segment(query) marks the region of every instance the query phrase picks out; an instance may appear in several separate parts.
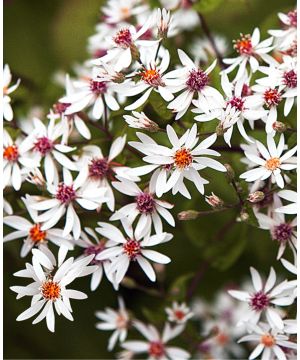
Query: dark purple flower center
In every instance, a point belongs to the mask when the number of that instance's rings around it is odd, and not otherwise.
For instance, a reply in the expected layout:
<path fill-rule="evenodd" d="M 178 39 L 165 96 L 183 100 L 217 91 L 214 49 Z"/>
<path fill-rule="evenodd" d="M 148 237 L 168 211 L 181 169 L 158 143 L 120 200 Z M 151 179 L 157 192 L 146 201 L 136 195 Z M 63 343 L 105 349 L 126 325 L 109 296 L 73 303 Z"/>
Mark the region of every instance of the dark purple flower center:
<path fill-rule="evenodd" d="M 42 138 L 38 138 L 34 145 L 34 150 L 38 151 L 44 156 L 48 153 L 53 150 L 54 145 L 53 141 L 46 137 L 40 137 Z"/>
<path fill-rule="evenodd" d="M 252 91 L 250 86 L 246 84 L 244 84 L 242 90 L 241 96 L 243 97 L 252 95 Z"/>
<path fill-rule="evenodd" d="M 297 27 L 297 10 L 292 11 L 288 12 L 287 16 L 288 16 L 290 24 L 290 26 L 295 27 Z"/>
<path fill-rule="evenodd" d="M 207 85 L 209 81 L 209 77 L 208 76 L 203 70 L 199 69 L 197 70 L 194 69 L 190 71 L 189 77 L 186 83 L 186 84 L 190 90 L 195 91 L 201 91 Z"/>
<path fill-rule="evenodd" d="M 107 89 L 107 86 L 105 82 L 96 81 L 92 80 L 90 80 L 90 88 L 93 93 L 97 95 L 100 95 L 106 93 Z"/>
<path fill-rule="evenodd" d="M 230 99 L 227 103 L 228 104 L 232 105 L 231 106 L 236 108 L 237 110 L 242 111 L 244 108 L 244 102 L 245 100 L 240 97 L 238 97 L 234 96 L 234 97 Z"/>
<path fill-rule="evenodd" d="M 261 311 L 268 307 L 270 301 L 268 296 L 262 291 L 256 292 L 258 293 L 253 294 L 250 300 L 250 305 L 254 311 Z"/>
<path fill-rule="evenodd" d="M 292 88 L 296 88 L 297 86 L 297 75 L 295 71 L 294 70 L 290 70 L 290 71 L 284 73 L 283 78 L 283 82 L 287 87 Z"/>
<path fill-rule="evenodd" d="M 92 245 L 88 247 L 84 250 L 84 255 L 87 256 L 91 255 L 95 255 L 94 259 L 92 260 L 90 264 L 95 265 L 100 265 L 102 262 L 102 260 L 99 260 L 95 259 L 96 255 L 97 255 L 101 252 L 102 252 L 105 247 L 105 241 L 100 241 L 98 244 L 94 245 Z"/>
<path fill-rule="evenodd" d="M 136 198 L 137 209 L 142 213 L 146 213 L 149 214 L 153 212 L 155 208 L 155 203 L 152 195 L 146 192 L 142 193 L 140 193 Z"/>
<path fill-rule="evenodd" d="M 69 204 L 71 202 L 76 199 L 76 192 L 73 188 L 73 185 L 70 185 L 70 186 L 63 183 L 60 183 L 58 186 L 55 198 L 58 199 L 61 203 L 65 204 Z"/>
<path fill-rule="evenodd" d="M 130 30 L 127 28 L 123 29 L 122 29 L 119 31 L 118 32 L 113 39 L 117 46 L 118 45 L 120 47 L 125 49 L 131 46 L 133 42 L 132 40 L 132 36 Z"/>
<path fill-rule="evenodd" d="M 96 159 L 92 159 L 90 164 L 89 165 L 89 177 L 96 179 L 102 179 L 107 176 L 107 174 L 109 170 L 109 164 L 106 158 L 100 158 Z"/>
<path fill-rule="evenodd" d="M 71 104 L 69 103 L 64 103 L 58 102 L 53 105 L 54 112 L 61 115 L 62 113 L 63 115 L 66 110 Z"/>
<path fill-rule="evenodd" d="M 123 249 L 126 254 L 130 259 L 131 260 L 135 260 L 138 255 L 139 255 L 141 251 L 141 247 L 139 242 L 133 239 L 128 239 L 123 245 Z"/>
<path fill-rule="evenodd" d="M 272 232 L 272 235 L 273 239 L 279 241 L 277 242 L 282 242 L 284 243 L 291 239 L 292 233 L 292 228 L 290 224 L 286 223 L 282 223 L 281 225 L 275 226 Z"/>

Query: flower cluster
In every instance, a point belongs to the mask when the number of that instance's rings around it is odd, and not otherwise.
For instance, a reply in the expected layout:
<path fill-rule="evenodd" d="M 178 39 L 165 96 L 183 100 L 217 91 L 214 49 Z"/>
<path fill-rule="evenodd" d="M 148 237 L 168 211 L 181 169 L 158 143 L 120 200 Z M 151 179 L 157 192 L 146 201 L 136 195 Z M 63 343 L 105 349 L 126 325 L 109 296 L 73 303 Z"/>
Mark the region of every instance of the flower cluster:
<path fill-rule="evenodd" d="M 195 44 L 189 54 L 180 47 L 170 56 L 170 45 L 177 35 L 204 23 L 193 6 L 193 1 L 161 1 L 163 9 L 152 9 L 146 2 L 137 0 L 108 0 L 101 10 L 104 18 L 88 41 L 89 58 L 74 70 L 74 76 L 65 75 L 65 89 L 45 117 L 30 116 L 24 124 L 16 118 L 12 109 L 10 94 L 19 87 L 20 80 L 10 87 L 12 77 L 8 64 L 4 69 L 3 113 L 5 130 L 3 136 L 4 224 L 15 230 L 5 235 L 4 242 L 22 238 L 21 257 L 32 255 L 32 260 L 14 276 L 32 279 L 28 286 L 11 286 L 18 298 L 32 296 L 31 306 L 17 317 L 18 322 L 34 317 L 33 324 L 45 319 L 49 330 L 54 332 L 55 312 L 73 321 L 70 299 L 86 299 L 85 293 L 66 287 L 77 278 L 91 275 L 90 290 L 97 291 L 104 275 L 117 293 L 122 287 L 135 288 L 168 301 L 153 323 L 147 325 L 126 309 L 123 299 L 119 296 L 119 310 L 109 308 L 97 312 L 97 329 L 113 331 L 108 343 L 108 350 L 112 351 L 118 342 L 122 349 L 120 359 L 130 359 L 145 352 L 150 359 L 187 359 L 196 356 L 215 358 L 245 357 L 247 353 L 240 342 L 252 342 L 250 360 L 260 356 L 265 360 L 293 358 L 296 347 L 294 336 L 296 326 L 291 315 L 295 300 L 296 280 L 276 281 L 276 273 L 272 266 L 266 282 L 262 280 L 257 270 L 251 267 L 252 285 L 246 284 L 242 290 L 231 287 L 221 293 L 212 307 L 195 298 L 191 310 L 174 289 L 152 288 L 148 281 L 162 283 L 166 264 L 178 261 L 168 256 L 168 243 L 175 247 L 179 240 L 171 233 L 175 226 L 174 211 L 182 199 L 194 200 L 197 210 L 187 209 L 178 215 L 178 220 L 191 220 L 214 212 L 235 211 L 235 220 L 269 232 L 274 248 L 278 248 L 277 263 L 295 276 L 297 195 L 295 190 L 296 150 L 293 122 L 297 88 L 296 30 L 297 10 L 278 14 L 283 26 L 282 30 L 270 30 L 268 38 L 261 40 L 260 29 L 255 28 L 252 34 L 242 34 L 232 44 L 232 57 L 222 58 L 230 51 L 224 40 L 211 35 Z M 200 321 L 201 327 L 194 340 L 187 330 L 186 323 Z M 181 334 L 188 351 L 167 343 Z M 236 201 L 228 202 L 215 195 L 234 190 Z M 196 273 L 185 298 L 191 301 L 191 294 L 198 277 Z M 126 340 L 136 331 L 144 340 Z M 228 162 L 230 152 L 245 155 Z M 225 181 L 228 188 L 221 190 L 217 178 Z M 242 305 L 237 305 L 231 297 L 241 300 Z M 69 251 L 74 251 L 74 256 L 68 257 Z M 207 187 L 214 191 L 210 196 Z"/>

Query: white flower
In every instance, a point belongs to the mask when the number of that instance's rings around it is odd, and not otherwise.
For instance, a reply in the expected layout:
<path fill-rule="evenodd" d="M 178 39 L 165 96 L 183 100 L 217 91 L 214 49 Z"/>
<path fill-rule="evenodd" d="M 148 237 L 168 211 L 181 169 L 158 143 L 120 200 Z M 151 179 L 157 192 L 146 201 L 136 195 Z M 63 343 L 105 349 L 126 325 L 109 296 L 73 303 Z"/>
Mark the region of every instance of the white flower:
<path fill-rule="evenodd" d="M 275 209 L 275 212 L 287 214 L 297 214 L 297 192 L 292 190 L 282 190 L 277 193 L 277 194 L 279 197 L 292 203 L 289 204 L 284 206 L 282 206 L 280 207 Z"/>
<path fill-rule="evenodd" d="M 184 183 L 185 178 L 193 182 L 201 194 L 204 194 L 204 185 L 209 182 L 201 177 L 198 171 L 208 167 L 212 168 L 216 170 L 225 172 L 226 168 L 219 162 L 204 155 L 209 155 L 220 156 L 218 152 L 208 149 L 216 141 L 217 135 L 213 134 L 198 144 L 197 129 L 196 123 L 192 128 L 187 130 L 179 139 L 171 125 L 167 125 L 167 134 L 172 148 L 159 145 L 147 135 L 140 133 L 136 133 L 142 142 L 130 142 L 129 144 L 146 155 L 143 159 L 146 163 L 155 164 L 150 167 L 145 167 L 134 169 L 130 173 L 137 175 L 141 175 L 157 169 L 152 176 L 151 182 L 155 183 L 155 190 L 158 197 L 172 189 L 173 194 L 179 192 L 185 197 L 190 198 L 190 195 Z"/>
<path fill-rule="evenodd" d="M 280 188 L 284 188 L 284 180 L 281 172 L 287 170 L 294 170 L 297 166 L 295 160 L 294 154 L 297 150 L 296 146 L 286 152 L 282 155 L 283 150 L 285 145 L 284 135 L 282 134 L 279 141 L 277 147 L 274 139 L 271 135 L 267 135 L 267 140 L 268 150 L 258 139 L 256 142 L 256 147 L 260 154 L 260 157 L 255 155 L 252 153 L 245 151 L 245 155 L 252 163 L 259 166 L 247 171 L 239 176 L 249 182 L 255 181 L 259 179 L 264 180 L 270 177 L 273 184 L 275 181 Z"/>
<path fill-rule="evenodd" d="M 208 112 L 209 108 L 208 101 L 213 102 L 215 107 L 218 107 L 218 104 L 222 103 L 222 96 L 218 91 L 209 85 L 209 74 L 214 68 L 218 60 L 216 60 L 205 70 L 203 70 L 195 63 L 190 59 L 186 53 L 179 49 L 178 51 L 178 55 L 183 66 L 166 74 L 167 79 L 166 84 L 172 88 L 173 88 L 172 92 L 177 92 L 183 90 L 183 92 L 172 101 L 168 106 L 173 112 L 177 112 L 176 120 L 182 117 L 186 112 L 192 102 L 195 92 L 198 96 L 198 100 Z"/>
<path fill-rule="evenodd" d="M 110 308 L 106 308 L 105 311 L 98 311 L 94 314 L 103 322 L 96 323 L 96 328 L 99 330 L 114 331 L 109 340 L 108 347 L 108 351 L 111 351 L 115 346 L 118 339 L 122 343 L 124 342 L 127 336 L 127 332 L 130 321 L 130 317 L 125 307 L 124 300 L 120 297 L 118 298 L 119 308 L 117 311 Z"/>
<path fill-rule="evenodd" d="M 139 321 L 135 321 L 134 324 L 135 328 L 145 337 L 146 341 L 128 341 L 124 342 L 121 346 L 125 349 L 131 351 L 136 354 L 144 353 L 148 353 L 148 360 L 152 359 L 161 360 L 165 359 L 176 360 L 184 360 L 190 358 L 190 354 L 186 351 L 177 347 L 167 346 L 167 342 L 171 340 L 177 336 L 183 331 L 184 327 L 183 325 L 178 325 L 173 328 L 166 322 L 162 335 L 160 335 L 156 328 L 151 325 L 145 325 Z"/>
<path fill-rule="evenodd" d="M 273 38 L 271 37 L 261 42 L 260 41 L 260 32 L 258 28 L 255 28 L 252 35 L 248 34 L 247 35 L 241 34 L 241 38 L 235 41 L 234 42 L 234 48 L 240 56 L 233 58 L 227 58 L 223 59 L 223 63 L 230 65 L 229 67 L 224 70 L 224 72 L 229 73 L 233 71 L 238 65 L 239 68 L 235 78 L 236 80 L 245 75 L 247 63 L 249 62 L 251 70 L 253 73 L 258 70 L 259 64 L 257 57 L 259 57 L 263 60 L 268 63 L 272 62 L 273 60 L 271 56 L 266 53 L 270 52 L 273 48 L 272 46 Z"/>
<path fill-rule="evenodd" d="M 47 184 L 47 189 L 53 198 L 48 199 L 40 198 L 40 201 L 34 199 L 29 205 L 32 209 L 45 212 L 37 217 L 37 221 L 42 222 L 43 223 L 41 229 L 43 231 L 50 229 L 66 214 L 66 220 L 63 235 L 64 237 L 72 232 L 76 241 L 79 238 L 81 230 L 80 220 L 74 208 L 74 203 L 77 203 L 86 210 L 95 210 L 101 207 L 102 203 L 106 201 L 106 197 L 104 197 L 106 190 L 105 188 L 98 188 L 90 184 L 85 186 L 85 182 L 87 177 L 87 168 L 84 167 L 77 176 L 74 181 L 69 170 L 63 168 L 63 182 L 56 184 Z"/>
<path fill-rule="evenodd" d="M 72 93 L 61 98 L 59 101 L 63 103 L 71 104 L 66 109 L 64 113 L 66 115 L 71 115 L 75 113 L 79 112 L 85 108 L 92 106 L 92 117 L 97 120 L 101 118 L 105 112 L 106 105 L 110 110 L 115 111 L 119 109 L 119 105 L 114 96 L 114 91 L 116 90 L 116 86 L 113 82 L 107 81 L 99 81 L 98 76 L 99 74 L 101 77 L 101 70 L 97 68 L 93 68 L 92 73 L 90 76 L 82 79 L 73 83 L 75 91 Z"/>
<path fill-rule="evenodd" d="M 84 230 L 86 232 L 82 231 L 79 239 L 74 242 L 74 244 L 84 248 L 83 256 L 94 255 L 92 262 L 91 260 L 91 265 L 94 265 L 96 269 L 92 274 L 91 278 L 90 287 L 91 291 L 95 291 L 99 286 L 103 276 L 103 270 L 108 280 L 114 285 L 115 289 L 117 289 L 117 285 L 115 282 L 114 276 L 109 271 L 111 262 L 108 260 L 99 260 L 95 259 L 96 255 L 97 255 L 107 248 L 105 239 L 99 239 L 97 235 L 93 229 L 85 227 Z"/>
<path fill-rule="evenodd" d="M 50 331 L 54 333 L 55 321 L 54 308 L 58 315 L 62 315 L 73 322 L 72 310 L 69 299 L 78 299 L 78 300 L 87 298 L 86 294 L 82 293 L 81 291 L 68 289 L 66 287 L 77 278 L 88 275 L 94 270 L 94 266 L 87 266 L 94 256 L 86 257 L 75 262 L 73 257 L 64 260 L 68 250 L 62 245 L 58 255 L 58 264 L 51 251 L 43 248 L 43 252 L 37 249 L 33 249 L 32 264 L 26 262 L 26 269 L 17 272 L 14 275 L 19 277 L 33 279 L 33 282 L 26 286 L 13 286 L 10 289 L 18 294 L 17 299 L 26 296 L 32 296 L 31 306 L 17 317 L 17 321 L 22 321 L 35 316 L 39 311 L 40 313 L 33 321 L 33 325 L 46 318 L 47 326 Z"/>
<path fill-rule="evenodd" d="M 170 56 L 168 50 L 164 50 L 162 54 L 162 58 L 160 63 L 158 66 L 157 63 L 158 62 L 155 58 L 155 52 L 151 52 L 149 56 L 145 61 L 145 63 L 142 67 L 142 69 L 138 70 L 136 74 L 140 81 L 133 81 L 131 80 L 120 85 L 117 91 L 120 92 L 124 92 L 128 96 L 134 96 L 138 94 L 143 93 L 143 95 L 133 103 L 125 107 L 125 110 L 133 110 L 143 105 L 150 95 L 153 90 L 159 93 L 165 101 L 171 101 L 174 97 L 169 88 L 166 81 L 166 76 L 164 73 L 167 69 L 169 65 L 170 60 Z"/>
<path fill-rule="evenodd" d="M 267 280 L 264 284 L 259 274 L 252 266 L 250 269 L 254 291 L 249 292 L 234 290 L 229 290 L 228 293 L 235 298 L 241 301 L 247 302 L 250 308 L 243 313 L 238 324 L 244 324 L 247 326 L 250 324 L 256 324 L 262 316 L 263 314 L 272 328 L 274 327 L 282 330 L 284 326 L 280 311 L 276 306 L 288 306 L 292 304 L 294 300 L 293 291 L 295 284 L 286 280 L 275 286 L 276 278 L 276 274 L 272 266 Z"/>
<path fill-rule="evenodd" d="M 7 64 L 4 66 L 3 75 L 3 115 L 4 119 L 8 121 L 12 121 L 13 119 L 13 111 L 11 105 L 10 106 L 11 99 L 9 95 L 10 94 L 14 91 L 16 90 L 20 83 L 20 80 L 17 81 L 15 85 L 9 86 L 11 82 L 12 78 L 12 77 L 9 66 Z"/>
<path fill-rule="evenodd" d="M 156 132 L 160 129 L 159 128 L 158 124 L 151 120 L 142 112 L 141 113 L 134 111 L 132 111 L 132 116 L 130 115 L 125 115 L 123 116 L 126 122 L 131 128 L 135 128 L 147 130 L 151 132 Z"/>
<path fill-rule="evenodd" d="M 29 214 L 33 221 L 33 223 L 27 219 L 23 217 L 14 215 L 4 217 L 3 223 L 17 230 L 10 233 L 3 238 L 3 242 L 10 241 L 16 239 L 24 239 L 23 245 L 21 249 L 20 256 L 24 257 L 30 252 L 32 248 L 36 246 L 40 248 L 47 247 L 48 240 L 59 247 L 63 245 L 70 249 L 73 249 L 73 246 L 70 241 L 72 237 L 68 236 L 63 236 L 63 231 L 57 228 L 53 228 L 46 231 L 41 231 L 41 224 L 36 221 L 37 215 L 36 211 L 30 209 L 29 204 L 29 200 L 22 198 L 22 199 L 26 206 Z"/>
<path fill-rule="evenodd" d="M 168 320 L 172 322 L 174 322 L 178 324 L 182 324 L 186 323 L 189 319 L 193 317 L 194 314 L 191 311 L 189 307 L 187 307 L 185 303 L 178 304 L 177 302 L 173 302 L 171 308 L 166 308 L 165 310 L 168 315 Z"/>
<path fill-rule="evenodd" d="M 250 360 L 254 359 L 261 355 L 260 359 L 267 360 L 272 360 L 275 358 L 281 360 L 287 360 L 285 353 L 282 348 L 295 349 L 297 348 L 297 344 L 291 341 L 289 341 L 289 337 L 285 335 L 279 333 L 273 328 L 270 332 L 270 327 L 266 324 L 262 323 L 260 326 L 254 325 L 251 326 L 252 333 L 241 338 L 238 342 L 243 342 L 247 341 L 259 343 L 252 352 L 249 357 Z"/>
<path fill-rule="evenodd" d="M 297 218 L 295 218 L 291 221 L 286 221 L 283 213 L 275 212 L 273 211 L 270 217 L 262 213 L 256 213 L 260 228 L 265 229 L 270 231 L 272 239 L 279 243 L 279 248 L 277 258 L 277 260 L 281 258 L 288 244 L 292 248 L 297 248 L 297 237 L 295 229 L 297 225 Z M 281 207 L 282 203 L 276 195 L 273 199 L 275 209 Z"/>
<path fill-rule="evenodd" d="M 31 169 L 39 166 L 39 160 L 29 152 L 30 146 L 30 137 L 24 138 L 18 137 L 14 142 L 6 130 L 3 130 L 3 186 L 5 187 L 11 185 L 16 191 L 20 190 L 22 183 Z"/>
<path fill-rule="evenodd" d="M 155 282 L 156 276 L 154 270 L 147 258 L 157 263 L 166 264 L 170 262 L 170 258 L 155 251 L 146 249 L 147 247 L 152 246 L 171 240 L 173 236 L 167 233 L 163 233 L 151 236 L 148 236 L 143 239 L 134 237 L 134 233 L 132 227 L 130 226 L 123 220 L 123 224 L 126 235 L 125 237 L 118 228 L 110 224 L 101 222 L 98 223 L 99 227 L 95 230 L 110 241 L 107 245 L 108 249 L 106 249 L 96 256 L 96 260 L 103 260 L 108 259 L 112 261 L 110 272 L 116 272 L 116 281 L 118 285 L 121 282 L 125 275 L 132 261 L 136 261 L 151 281 Z"/>
<path fill-rule="evenodd" d="M 205 38 L 200 38 L 202 39 L 195 39 L 190 47 L 190 52 L 197 62 L 203 61 L 204 62 L 208 62 L 210 57 L 216 57 L 216 55 L 215 51 L 210 42 L 209 39 Z M 215 43 L 219 53 L 224 57 L 225 54 L 228 53 L 228 43 L 226 39 L 226 38 L 221 35 L 217 34 L 216 35 L 212 34 Z"/>
<path fill-rule="evenodd" d="M 173 208 L 173 205 L 165 201 L 159 200 L 154 198 L 155 189 L 154 184 L 150 182 L 150 187 L 142 191 L 135 182 L 119 177 L 120 182 L 112 182 L 112 185 L 120 192 L 129 196 L 134 196 L 135 201 L 124 206 L 117 210 L 110 218 L 112 221 L 126 218 L 131 226 L 138 216 L 139 217 L 135 229 L 134 235 L 139 238 L 150 234 L 152 226 L 153 224 L 156 234 L 162 233 L 163 229 L 162 222 L 160 216 L 172 226 L 175 227 L 175 221 L 172 215 L 167 209 Z"/>

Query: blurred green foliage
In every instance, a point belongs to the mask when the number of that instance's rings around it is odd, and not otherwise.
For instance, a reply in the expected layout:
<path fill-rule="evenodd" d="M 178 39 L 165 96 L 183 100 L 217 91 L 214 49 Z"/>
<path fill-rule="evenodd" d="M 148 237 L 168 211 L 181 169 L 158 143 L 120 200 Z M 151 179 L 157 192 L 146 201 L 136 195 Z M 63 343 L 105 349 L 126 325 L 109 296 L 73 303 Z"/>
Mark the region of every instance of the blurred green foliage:
<path fill-rule="evenodd" d="M 4 61 L 10 64 L 14 76 L 22 78 L 22 86 L 16 93 L 14 108 L 22 109 L 16 111 L 18 116 L 24 116 L 27 109 L 34 105 L 42 105 L 46 112 L 62 93 L 62 89 L 53 82 L 53 77 L 56 71 L 70 71 L 74 64 L 86 59 L 86 38 L 93 33 L 94 26 L 99 20 L 99 11 L 102 1 L 96 0 L 5 0 L 4 5 Z M 171 289 L 175 299 L 182 299 L 194 273 L 203 265 L 203 261 L 208 262 L 209 266 L 196 290 L 199 296 L 209 299 L 225 284 L 239 282 L 243 277 L 248 276 L 249 265 L 257 266 L 260 271 L 267 273 L 276 256 L 277 246 L 270 239 L 269 234 L 244 223 L 235 223 L 236 209 L 223 213 L 215 214 L 188 222 L 178 222 L 175 230 L 167 227 L 167 231 L 174 232 L 174 240 L 159 247 L 162 252 L 169 255 L 173 259 L 166 269 L 165 287 Z M 73 302 L 75 323 L 72 323 L 61 317 L 57 317 L 55 334 L 48 333 L 45 322 L 32 326 L 29 320 L 19 323 L 14 320 L 29 304 L 29 299 L 16 301 L 14 293 L 9 290 L 9 286 L 20 284 L 20 280 L 13 277 L 12 273 L 24 267 L 24 260 L 19 258 L 20 243 L 16 241 L 4 245 L 4 358 L 113 358 L 112 354 L 106 352 L 108 333 L 97 331 L 94 326 L 96 320 L 94 312 L 107 306 L 115 307 L 117 303 L 116 294 L 105 279 L 95 293 L 89 292 L 89 279 L 82 279 L 77 281 L 78 288 L 88 293 L 88 300 Z M 278 27 L 277 12 L 287 10 L 294 6 L 294 0 L 199 0 L 194 7 L 205 14 L 207 22 L 214 33 L 219 33 L 227 37 L 229 43 L 241 33 L 250 33 L 255 26 L 259 26 L 265 37 L 267 28 L 274 28 Z M 152 296 L 151 292 L 161 292 L 162 283 L 149 284 L 137 266 L 130 271 L 136 281 L 146 287 L 153 287 L 149 294 L 133 289 L 121 288 L 121 292 L 130 309 L 143 320 L 161 322 L 165 304 L 158 297 Z M 212 190 L 226 201 L 231 201 L 236 194 L 225 178 L 224 174 L 214 172 L 214 176 L 203 174 L 211 181 L 206 190 L 208 194 Z M 204 199 L 196 191 L 192 191 L 192 201 L 187 201 L 180 197 L 166 197 L 176 203 L 174 214 L 187 209 L 207 209 Z M 154 93 L 150 99 L 151 111 L 155 110 L 162 118 L 157 120 L 164 123 L 170 118 L 169 112 Z M 239 153 L 224 153 L 223 161 L 232 164 L 238 175 L 242 170 Z M 122 110 L 114 115 L 117 134 L 122 132 Z M 204 35 L 199 27 L 189 36 L 189 44 L 182 43 L 183 48 L 190 44 L 193 39 Z M 134 139 L 134 130 L 129 130 L 128 135 L 129 139 Z M 102 217 L 89 220 L 91 226 Z M 174 55 L 177 49 L 168 47 Z M 238 141 L 239 137 L 234 137 L 233 142 Z M 288 141 L 294 142 L 292 135 Z"/>

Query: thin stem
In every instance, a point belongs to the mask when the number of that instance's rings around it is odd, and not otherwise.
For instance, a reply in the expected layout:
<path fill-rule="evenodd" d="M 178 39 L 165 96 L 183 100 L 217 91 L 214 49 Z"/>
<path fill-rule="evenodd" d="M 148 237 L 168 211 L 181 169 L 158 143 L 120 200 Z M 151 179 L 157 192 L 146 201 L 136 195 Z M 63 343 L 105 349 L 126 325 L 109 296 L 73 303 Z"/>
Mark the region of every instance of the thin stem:
<path fill-rule="evenodd" d="M 243 199 L 236 183 L 234 179 L 232 179 L 231 182 L 234 188 L 239 199 L 239 203 L 241 207 L 244 203 L 244 200 Z"/>
<path fill-rule="evenodd" d="M 189 301 L 192 297 L 197 289 L 199 283 L 205 274 L 208 269 L 210 263 L 205 260 L 200 266 L 192 280 L 191 284 L 190 285 L 187 290 L 186 295 L 186 300 Z"/>
<path fill-rule="evenodd" d="M 104 105 L 104 125 L 107 132 L 109 129 L 108 120 L 108 116 L 107 105 L 104 97 L 102 94 L 102 98 Z"/>
<path fill-rule="evenodd" d="M 155 56 L 154 61 L 156 61 L 159 51 L 159 50 L 161 46 L 161 42 L 163 41 L 160 41 L 157 48 Z"/>

